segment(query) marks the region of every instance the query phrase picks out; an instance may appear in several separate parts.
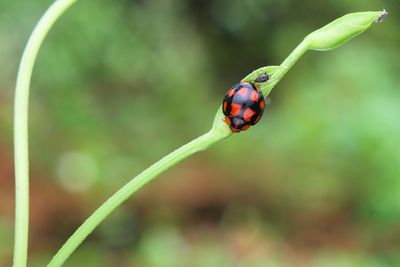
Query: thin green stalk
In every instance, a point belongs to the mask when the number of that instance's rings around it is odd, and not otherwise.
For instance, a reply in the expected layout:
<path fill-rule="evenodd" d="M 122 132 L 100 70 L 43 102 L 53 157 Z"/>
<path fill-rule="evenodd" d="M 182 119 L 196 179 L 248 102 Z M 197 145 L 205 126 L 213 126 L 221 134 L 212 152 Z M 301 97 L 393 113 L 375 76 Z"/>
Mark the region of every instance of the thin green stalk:
<path fill-rule="evenodd" d="M 214 123 L 210 132 L 194 140 L 173 152 L 154 164 L 134 178 L 113 195 L 92 214 L 77 230 L 67 241 L 56 254 L 49 263 L 47 267 L 57 267 L 62 265 L 73 252 L 94 229 L 114 210 L 133 194 L 164 171 L 185 158 L 196 152 L 204 149 L 216 142 L 231 135 L 229 128 L 223 120 L 224 116 L 220 106 L 214 119 Z M 254 81 L 254 78 L 261 72 L 265 72 L 271 75 L 270 81 L 260 86 L 263 91 L 264 95 L 268 95 L 271 90 L 297 61 L 308 49 L 312 49 L 317 50 L 321 47 L 325 50 L 338 46 L 350 39 L 352 35 L 359 33 L 367 28 L 382 15 L 382 12 L 365 12 L 363 13 L 353 13 L 338 19 L 325 27 L 330 33 L 328 43 L 324 42 L 325 38 L 321 38 L 321 31 L 316 31 L 305 38 L 290 54 L 282 63 L 280 66 L 273 66 L 263 67 L 246 76 L 243 80 Z M 342 28 L 347 24 L 351 24 L 351 30 L 347 32 Z M 332 35 L 338 34 L 337 41 Z"/>
<path fill-rule="evenodd" d="M 310 48 L 310 43 L 308 39 L 304 39 L 288 56 L 282 63 L 280 66 L 270 66 L 262 67 L 254 71 L 241 80 L 243 81 L 252 82 L 258 75 L 262 73 L 266 73 L 270 74 L 270 80 L 266 83 L 260 83 L 259 86 L 265 96 L 268 96 L 269 94 L 275 86 L 304 53 Z"/>
<path fill-rule="evenodd" d="M 149 167 L 126 184 L 98 208 L 75 232 L 60 249 L 47 266 L 52 267 L 61 266 L 65 261 L 73 252 L 86 238 L 106 217 L 133 194 L 160 174 L 182 160 L 197 152 L 205 149 L 209 146 L 226 137 L 230 133 L 223 130 L 219 131 L 213 128 L 207 133 L 195 139 L 183 146 L 172 152 L 160 160 Z"/>
<path fill-rule="evenodd" d="M 74 251 L 101 222 L 113 211 L 133 194 L 160 174 L 180 161 L 188 157 L 192 154 L 206 148 L 210 145 L 230 135 L 231 133 L 228 127 L 223 120 L 224 116 L 220 108 L 215 116 L 213 128 L 207 133 L 194 140 L 169 154 L 139 174 L 126 184 L 105 202 L 84 222 L 59 250 L 47 266 L 50 267 L 57 267 L 62 265 Z M 271 90 L 302 55 L 307 51 L 308 47 L 304 40 L 288 57 L 279 67 L 267 67 L 262 70 L 272 74 L 271 81 L 268 85 Z"/>
<path fill-rule="evenodd" d="M 69 6 L 73 4 L 76 0 L 60 0 L 52 4 L 40 20 L 31 35 L 24 50 L 20 64 L 17 76 L 14 109 L 14 149 L 15 171 L 15 192 L 16 196 L 15 217 L 15 227 L 14 254 L 13 265 L 16 267 L 23 267 L 27 266 L 28 239 L 29 227 L 28 229 L 29 219 L 29 169 L 28 146 L 28 105 L 30 81 L 35 60 L 40 47 L 46 35 L 54 23 Z"/>
<path fill-rule="evenodd" d="M 267 96 L 272 90 L 275 86 L 298 60 L 309 48 L 309 41 L 306 39 L 304 39 L 289 55 L 282 63 L 278 69 L 272 73 L 272 74 L 269 82 L 265 84 L 261 84 L 260 87 L 263 92 L 264 96 Z"/>

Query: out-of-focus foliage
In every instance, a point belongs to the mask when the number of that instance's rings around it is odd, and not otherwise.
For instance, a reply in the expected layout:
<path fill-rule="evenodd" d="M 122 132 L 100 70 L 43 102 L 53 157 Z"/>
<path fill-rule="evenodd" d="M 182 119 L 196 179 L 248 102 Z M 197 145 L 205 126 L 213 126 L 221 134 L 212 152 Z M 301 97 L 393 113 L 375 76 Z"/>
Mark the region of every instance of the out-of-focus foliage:
<path fill-rule="evenodd" d="M 305 35 L 348 12 L 386 9 L 391 13 L 388 19 L 339 49 L 328 52 L 308 52 L 271 93 L 272 104 L 261 122 L 246 133 L 236 135 L 168 171 L 111 216 L 73 256 L 66 266 L 132 266 L 161 267 L 175 266 L 313 266 L 317 267 L 356 266 L 400 266 L 400 110 L 399 69 L 400 21 L 397 1 L 367 1 L 187 0 L 162 1 L 150 0 L 100 1 L 77 1 L 54 27 L 41 49 L 33 75 L 30 110 L 31 206 L 30 258 L 33 266 L 43 266 L 72 231 L 108 196 L 137 173 L 168 152 L 207 131 L 227 89 L 258 66 L 279 64 Z M 9 266 L 11 261 L 13 218 L 12 118 L 13 87 L 19 58 L 30 31 L 51 1 L 1 0 L 0 5 L 0 128 L 0 266 Z"/>

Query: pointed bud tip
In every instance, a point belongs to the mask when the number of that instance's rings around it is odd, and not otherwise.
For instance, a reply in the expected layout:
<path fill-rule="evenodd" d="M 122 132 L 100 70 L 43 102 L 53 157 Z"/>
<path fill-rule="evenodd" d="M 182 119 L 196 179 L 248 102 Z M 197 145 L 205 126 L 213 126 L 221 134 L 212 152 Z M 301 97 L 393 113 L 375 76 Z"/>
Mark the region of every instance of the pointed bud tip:
<path fill-rule="evenodd" d="M 384 9 L 381 14 L 376 20 L 375 22 L 378 23 L 380 23 L 384 21 L 388 15 L 389 13 Z"/>

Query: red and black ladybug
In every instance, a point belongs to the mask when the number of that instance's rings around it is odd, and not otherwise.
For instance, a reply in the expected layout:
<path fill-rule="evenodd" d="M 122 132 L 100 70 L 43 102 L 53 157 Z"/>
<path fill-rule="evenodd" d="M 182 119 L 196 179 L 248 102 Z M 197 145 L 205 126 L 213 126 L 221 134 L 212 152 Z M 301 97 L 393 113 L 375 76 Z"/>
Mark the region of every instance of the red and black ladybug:
<path fill-rule="evenodd" d="M 233 86 L 226 94 L 223 100 L 223 112 L 225 116 L 225 120 L 232 132 L 238 132 L 247 130 L 251 126 L 256 124 L 262 117 L 265 107 L 265 100 L 263 94 L 256 83 L 266 82 L 269 78 L 268 74 L 262 73 L 254 81 L 254 83 L 246 82 L 241 82 Z"/>

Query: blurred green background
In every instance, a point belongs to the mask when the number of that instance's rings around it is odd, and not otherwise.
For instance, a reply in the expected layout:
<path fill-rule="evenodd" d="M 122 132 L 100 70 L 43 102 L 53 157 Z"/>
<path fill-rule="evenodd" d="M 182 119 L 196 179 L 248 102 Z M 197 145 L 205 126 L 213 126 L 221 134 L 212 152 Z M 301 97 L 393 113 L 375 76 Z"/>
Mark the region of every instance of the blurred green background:
<path fill-rule="evenodd" d="M 64 266 L 141 266 L 145 267 L 288 266 L 334 267 L 339 266 L 400 266 L 400 52 L 400 1 L 232 0 L 175 0 L 171 1 L 139 0 L 105 1 L 77 1 L 53 28 L 41 49 L 33 75 L 30 103 L 30 142 L 31 176 L 30 266 L 43 266 L 67 238 L 99 204 L 143 169 L 177 147 L 207 131 L 227 89 L 255 68 L 266 65 L 278 65 L 308 33 L 347 13 L 361 11 L 386 9 L 391 12 L 388 19 L 345 45 L 330 52 L 307 52 L 271 93 L 272 104 L 259 124 L 244 134 L 238 134 L 183 162 L 162 175 L 115 212 L 82 245 Z M 10 266 L 12 261 L 14 197 L 12 138 L 13 93 L 18 62 L 30 32 L 51 1 L 47 0 L 0 0 L 0 266 Z"/>

